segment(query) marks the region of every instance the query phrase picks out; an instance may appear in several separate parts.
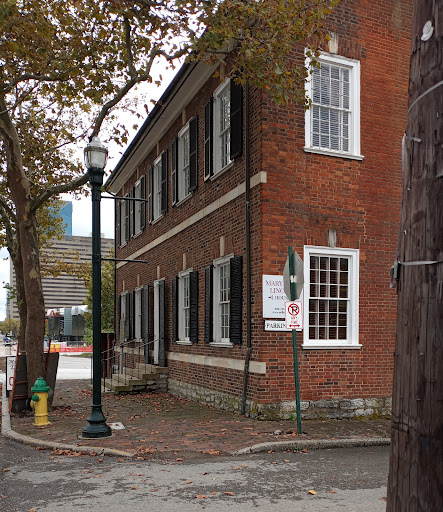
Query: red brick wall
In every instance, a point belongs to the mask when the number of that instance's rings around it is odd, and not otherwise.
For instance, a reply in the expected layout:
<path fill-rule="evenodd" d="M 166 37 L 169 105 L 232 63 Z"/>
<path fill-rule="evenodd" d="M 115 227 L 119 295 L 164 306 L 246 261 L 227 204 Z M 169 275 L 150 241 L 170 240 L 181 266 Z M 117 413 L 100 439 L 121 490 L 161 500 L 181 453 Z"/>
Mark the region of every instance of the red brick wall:
<path fill-rule="evenodd" d="M 267 172 L 267 183 L 251 190 L 252 338 L 252 360 L 267 362 L 267 375 L 250 374 L 247 397 L 262 403 L 275 403 L 294 399 L 292 340 L 290 333 L 264 332 L 262 313 L 262 274 L 281 274 L 289 244 L 303 256 L 304 244 L 327 246 L 328 228 L 337 230 L 337 247 L 360 248 L 360 350 L 301 350 L 302 334 L 298 334 L 301 400 L 310 400 L 337 397 L 385 397 L 390 395 L 392 379 L 396 298 L 389 286 L 389 269 L 395 259 L 401 194 L 401 140 L 406 120 L 410 38 L 411 2 L 389 1 L 341 1 L 329 25 L 339 36 L 339 55 L 361 60 L 361 152 L 365 159 L 359 161 L 304 152 L 304 112 L 301 106 L 275 106 L 259 91 L 251 91 L 251 143 L 252 175 L 262 170 Z M 139 284 L 152 284 L 157 277 L 157 265 L 166 281 L 166 338 L 171 340 L 171 280 L 182 269 L 182 254 L 186 253 L 188 266 L 199 272 L 199 342 L 191 347 L 168 343 L 168 351 L 243 359 L 246 351 L 245 330 L 243 344 L 230 349 L 213 347 L 204 343 L 204 268 L 219 256 L 219 238 L 224 235 L 227 243 L 226 254 L 245 255 L 244 195 L 140 257 L 149 260 L 149 264 L 126 264 L 117 271 L 117 293 L 122 292 L 122 279 L 126 290 L 131 290 Z M 168 210 L 164 217 L 118 251 L 118 258 L 127 257 L 244 181 L 244 157 L 237 159 L 234 166 L 216 179 L 205 182 L 203 169 L 204 105 L 220 81 L 210 79 L 185 110 L 186 122 L 195 115 L 199 115 L 199 162 L 198 187 L 191 199 L 176 207 L 171 206 L 170 172 Z M 169 377 L 222 392 L 241 394 L 243 372 L 169 361 Z M 169 147 L 183 125 L 180 114 L 159 143 L 159 151 Z M 158 154 L 156 148 L 130 178 L 120 195 L 128 191 L 141 173 L 145 173 Z M 243 303 L 243 318 L 246 326 L 246 307 Z"/>

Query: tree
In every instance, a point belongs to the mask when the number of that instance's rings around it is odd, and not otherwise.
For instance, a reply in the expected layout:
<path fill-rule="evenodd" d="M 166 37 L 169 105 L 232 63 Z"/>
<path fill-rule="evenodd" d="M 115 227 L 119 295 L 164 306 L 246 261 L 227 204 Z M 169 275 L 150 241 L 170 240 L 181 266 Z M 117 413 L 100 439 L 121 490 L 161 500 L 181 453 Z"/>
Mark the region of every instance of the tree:
<path fill-rule="evenodd" d="M 114 332 L 115 295 L 114 282 L 115 270 L 113 261 L 106 261 L 102 264 L 101 279 L 101 322 L 102 332 L 106 332 L 110 333 Z M 92 333 L 92 286 L 91 271 L 88 274 L 89 279 L 85 283 L 88 288 L 88 293 L 84 303 L 88 306 L 88 312 L 85 313 L 86 332 Z M 91 335 L 88 337 L 92 340 Z M 109 257 L 113 257 L 112 253 Z"/>
<path fill-rule="evenodd" d="M 243 81 L 247 75 L 250 83 L 266 89 L 277 102 L 293 99 L 304 102 L 303 83 L 307 75 L 302 54 L 298 65 L 292 65 L 284 57 L 294 50 L 295 43 L 304 42 L 315 51 L 324 39 L 322 20 L 337 0 L 312 0 L 308 2 L 289 0 L 187 0 L 2 0 L 0 7 L 0 216 L 17 279 L 17 291 L 22 329 L 21 347 L 27 354 L 28 388 L 39 375 L 45 375 L 42 347 L 44 331 L 44 309 L 38 239 L 38 213 L 50 200 L 65 192 L 81 189 L 89 179 L 74 156 L 74 144 L 85 145 L 85 138 L 95 136 L 107 126 L 109 136 L 122 144 L 127 143 L 128 129 L 119 122 L 116 107 L 122 105 L 129 92 L 141 82 L 155 82 L 154 68 L 161 60 L 171 67 L 181 58 L 207 59 L 215 63 L 233 49 L 236 55 L 234 70 L 236 79 Z"/>
<path fill-rule="evenodd" d="M 443 505 L 443 264 L 443 125 L 443 0 L 414 1 L 414 9 L 410 68 L 408 121 L 404 142 L 404 175 L 402 216 L 400 232 L 398 291 L 397 334 L 395 357 L 392 420 L 392 435 L 388 489 L 388 511 L 400 512 L 441 510 Z"/>
<path fill-rule="evenodd" d="M 0 323 L 0 331 L 7 335 L 7 334 L 11 332 L 14 337 L 16 336 L 19 331 L 20 325 L 20 321 L 8 318 L 1 322 Z"/>

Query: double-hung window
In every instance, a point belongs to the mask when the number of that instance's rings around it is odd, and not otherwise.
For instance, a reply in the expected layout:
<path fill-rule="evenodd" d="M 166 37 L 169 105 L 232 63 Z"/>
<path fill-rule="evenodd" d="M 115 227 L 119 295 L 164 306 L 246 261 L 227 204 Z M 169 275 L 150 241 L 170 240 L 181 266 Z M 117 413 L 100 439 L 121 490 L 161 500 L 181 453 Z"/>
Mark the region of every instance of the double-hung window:
<path fill-rule="evenodd" d="M 305 246 L 304 251 L 304 326 L 303 333 L 304 339 L 303 348 L 359 348 L 358 326 L 359 296 L 359 249 L 335 249 L 327 247 Z"/>
<path fill-rule="evenodd" d="M 241 342 L 242 326 L 242 257 L 228 257 L 217 258 L 214 263 L 205 270 L 205 341 L 210 342 L 215 345 L 226 346 Z"/>
<path fill-rule="evenodd" d="M 172 281 L 172 335 L 173 341 L 183 344 L 190 344 L 198 341 L 198 272 L 188 269 L 178 274 Z"/>
<path fill-rule="evenodd" d="M 149 208 L 149 221 L 153 222 L 162 216 L 167 211 L 167 168 L 168 164 L 167 151 L 164 151 L 155 161 L 149 171 L 149 190 L 148 194 Z"/>
<path fill-rule="evenodd" d="M 171 170 L 172 192 L 172 204 L 178 203 L 188 197 L 192 191 L 196 189 L 198 180 L 197 174 L 198 170 L 197 158 L 198 154 L 198 118 L 194 117 L 183 128 L 179 133 L 177 138 L 173 141 L 171 150 L 172 156 Z"/>
<path fill-rule="evenodd" d="M 132 208 L 133 215 L 132 216 L 132 235 L 135 236 L 139 234 L 143 230 L 145 226 L 145 217 L 146 213 L 145 202 L 137 199 L 145 199 L 145 178 L 143 175 L 136 183 L 133 190 L 133 199 L 134 197 Z"/>
<path fill-rule="evenodd" d="M 234 159 L 242 154 L 243 134 L 242 126 L 243 98 L 243 90 L 240 84 L 235 83 L 235 80 L 227 79 L 215 91 L 213 96 L 205 106 L 204 160 L 205 179 L 210 177 L 219 173 L 228 167 Z"/>
<path fill-rule="evenodd" d="M 314 67 L 311 75 L 306 84 L 307 94 L 311 102 L 310 109 L 305 112 L 305 151 L 314 152 L 357 159 L 363 158 L 360 154 L 360 65 L 359 61 L 353 60 L 338 56 L 326 54 L 321 54 L 319 58 L 319 67 Z"/>
<path fill-rule="evenodd" d="M 231 134 L 230 125 L 230 81 L 228 80 L 217 89 L 214 95 L 214 116 L 215 120 L 214 131 L 214 139 L 215 143 L 214 150 L 214 161 L 215 173 L 219 172 L 231 162 L 230 147 Z"/>
<path fill-rule="evenodd" d="M 143 288 L 137 288 L 135 291 L 135 315 L 134 338 L 139 341 L 143 335 L 142 331 L 143 321 Z"/>

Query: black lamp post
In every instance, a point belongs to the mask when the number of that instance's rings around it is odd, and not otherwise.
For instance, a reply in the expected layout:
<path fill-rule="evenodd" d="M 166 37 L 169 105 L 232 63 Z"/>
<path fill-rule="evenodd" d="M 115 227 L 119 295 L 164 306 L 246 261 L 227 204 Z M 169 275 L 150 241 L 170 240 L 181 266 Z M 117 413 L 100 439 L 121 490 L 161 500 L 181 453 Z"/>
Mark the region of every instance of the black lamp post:
<path fill-rule="evenodd" d="M 86 438 L 96 438 L 107 437 L 111 435 L 111 429 L 106 423 L 106 419 L 103 414 L 101 400 L 101 236 L 100 213 L 101 189 L 103 182 L 104 170 L 107 160 L 108 152 L 106 148 L 100 141 L 98 137 L 94 137 L 84 150 L 85 164 L 88 170 L 92 197 L 92 280 L 93 284 L 92 293 L 93 346 L 93 399 L 91 415 L 87 418 L 88 424 L 83 428 L 82 436 Z"/>

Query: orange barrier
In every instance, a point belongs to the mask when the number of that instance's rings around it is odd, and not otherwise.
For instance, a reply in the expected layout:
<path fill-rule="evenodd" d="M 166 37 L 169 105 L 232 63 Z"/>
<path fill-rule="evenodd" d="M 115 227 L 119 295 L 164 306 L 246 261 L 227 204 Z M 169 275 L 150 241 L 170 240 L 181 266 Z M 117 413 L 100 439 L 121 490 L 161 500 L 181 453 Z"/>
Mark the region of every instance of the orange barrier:
<path fill-rule="evenodd" d="M 81 346 L 82 347 L 64 347 L 56 346 L 60 344 L 53 344 L 55 345 L 51 345 L 50 350 L 51 354 L 52 352 L 69 353 L 92 353 L 93 349 L 91 344 L 85 347 Z"/>

